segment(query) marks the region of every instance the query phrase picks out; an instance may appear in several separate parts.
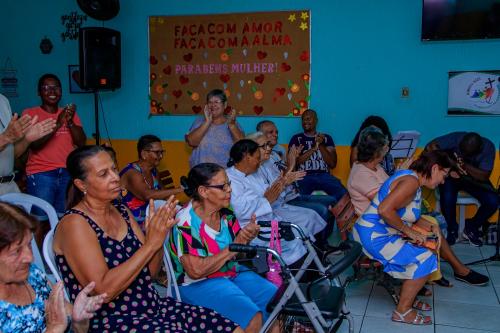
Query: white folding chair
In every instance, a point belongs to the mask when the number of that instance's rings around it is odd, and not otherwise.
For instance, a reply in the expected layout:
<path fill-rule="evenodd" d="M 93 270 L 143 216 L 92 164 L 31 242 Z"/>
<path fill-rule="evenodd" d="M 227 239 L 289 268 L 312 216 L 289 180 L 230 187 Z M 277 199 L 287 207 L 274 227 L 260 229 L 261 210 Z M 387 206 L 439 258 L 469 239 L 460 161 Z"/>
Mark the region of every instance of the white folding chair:
<path fill-rule="evenodd" d="M 51 229 L 55 228 L 59 220 L 58 216 L 53 206 L 44 200 L 34 196 L 28 194 L 22 193 L 8 193 L 0 196 L 0 201 L 4 201 L 13 204 L 21 206 L 25 209 L 26 212 L 30 213 L 33 206 L 37 207 L 44 211 L 47 216 L 48 216 Z"/>
<path fill-rule="evenodd" d="M 57 225 L 58 221 L 57 214 L 55 210 L 49 203 L 42 199 L 23 193 L 8 193 L 0 196 L 0 201 L 6 202 L 15 205 L 22 207 L 29 214 L 33 206 L 35 206 L 41 209 L 46 213 L 49 218 L 51 228 L 53 228 Z M 31 243 L 33 253 L 34 261 L 38 268 L 42 270 L 45 274 L 46 272 L 44 263 L 38 247 L 34 238 Z M 52 280 L 50 275 L 46 274 L 50 280 Z"/>

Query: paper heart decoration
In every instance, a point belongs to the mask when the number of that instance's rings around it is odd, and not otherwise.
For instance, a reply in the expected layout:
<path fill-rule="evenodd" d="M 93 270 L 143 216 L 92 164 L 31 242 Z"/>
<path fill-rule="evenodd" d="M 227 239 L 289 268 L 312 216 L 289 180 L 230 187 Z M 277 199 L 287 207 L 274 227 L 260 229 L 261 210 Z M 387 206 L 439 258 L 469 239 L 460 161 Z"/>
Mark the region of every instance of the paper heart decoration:
<path fill-rule="evenodd" d="M 309 53 L 308 51 L 304 51 L 300 54 L 299 59 L 302 61 L 308 61 L 309 59 Z"/>
<path fill-rule="evenodd" d="M 230 75 L 228 74 L 223 74 L 219 76 L 220 80 L 225 83 L 227 83 L 230 79 Z"/>
<path fill-rule="evenodd" d="M 254 79 L 256 82 L 262 84 L 264 80 L 265 76 L 262 74 L 259 75 L 254 78 Z"/>
<path fill-rule="evenodd" d="M 200 106 L 193 106 L 192 109 L 192 111 L 196 114 L 200 113 L 202 111 L 202 107 Z"/>
<path fill-rule="evenodd" d="M 284 61 L 281 65 L 281 71 L 286 72 L 291 70 L 291 66 L 285 62 Z"/>
<path fill-rule="evenodd" d="M 258 59 L 261 60 L 265 58 L 266 58 L 267 54 L 267 52 L 262 51 L 258 51 L 257 54 Z"/>
<path fill-rule="evenodd" d="M 167 65 L 167 66 L 162 69 L 164 70 L 162 70 L 164 74 L 169 75 L 171 74 L 172 69 L 170 65 Z"/>
<path fill-rule="evenodd" d="M 224 114 L 228 115 L 230 114 L 232 110 L 232 106 L 228 105 L 224 110 Z"/>
<path fill-rule="evenodd" d="M 150 63 L 151 65 L 155 65 L 159 62 L 158 61 L 155 56 L 150 56 Z"/>
<path fill-rule="evenodd" d="M 182 95 L 182 91 L 180 90 L 174 90 L 173 92 L 172 90 L 172 95 L 177 98 L 178 98 Z"/>
<path fill-rule="evenodd" d="M 183 58 L 186 62 L 190 62 L 191 61 L 193 57 L 192 53 L 188 53 L 189 54 L 185 54 L 183 57 Z"/>
<path fill-rule="evenodd" d="M 263 111 L 263 107 L 261 106 L 254 106 L 253 109 L 254 113 L 258 115 L 260 115 Z"/>
<path fill-rule="evenodd" d="M 285 88 L 276 88 L 275 91 L 276 94 L 282 96 L 285 94 L 286 90 Z"/>
<path fill-rule="evenodd" d="M 181 84 L 185 84 L 189 82 L 189 78 L 182 75 L 179 77 L 179 81 Z"/>

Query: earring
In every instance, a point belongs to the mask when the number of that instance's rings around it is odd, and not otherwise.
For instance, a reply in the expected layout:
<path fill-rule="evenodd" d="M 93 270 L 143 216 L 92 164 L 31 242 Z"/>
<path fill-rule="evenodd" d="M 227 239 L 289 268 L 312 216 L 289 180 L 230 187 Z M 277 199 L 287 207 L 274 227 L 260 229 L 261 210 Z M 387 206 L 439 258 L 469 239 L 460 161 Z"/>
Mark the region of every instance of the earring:
<path fill-rule="evenodd" d="M 83 192 L 84 196 L 85 195 L 87 194 L 87 190 L 85 189 Z"/>

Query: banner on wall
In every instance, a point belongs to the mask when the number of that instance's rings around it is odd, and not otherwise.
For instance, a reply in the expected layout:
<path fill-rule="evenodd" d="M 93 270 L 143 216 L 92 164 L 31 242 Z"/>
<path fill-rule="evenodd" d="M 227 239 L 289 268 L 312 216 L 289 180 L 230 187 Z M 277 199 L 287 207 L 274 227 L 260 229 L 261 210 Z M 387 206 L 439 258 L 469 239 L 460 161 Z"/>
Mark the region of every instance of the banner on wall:
<path fill-rule="evenodd" d="M 223 89 L 228 97 L 228 113 L 233 107 L 239 115 L 252 116 L 300 116 L 310 103 L 310 11 L 306 10 L 289 11 L 187 16 L 155 16 L 149 18 L 150 73 L 149 88 L 150 115 L 190 115 L 199 114 L 204 108 L 207 93 L 213 89 Z"/>
<path fill-rule="evenodd" d="M 449 72 L 448 115 L 500 115 L 500 91 L 500 71 L 469 71 L 465 72 Z"/>

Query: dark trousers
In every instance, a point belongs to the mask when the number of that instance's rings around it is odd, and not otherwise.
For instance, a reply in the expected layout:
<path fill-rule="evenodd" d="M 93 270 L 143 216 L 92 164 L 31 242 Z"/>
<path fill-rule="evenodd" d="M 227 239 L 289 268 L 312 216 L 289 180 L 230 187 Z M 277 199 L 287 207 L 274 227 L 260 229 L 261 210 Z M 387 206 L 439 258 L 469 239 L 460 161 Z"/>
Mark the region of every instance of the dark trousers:
<path fill-rule="evenodd" d="M 467 221 L 466 228 L 471 231 L 477 234 L 478 231 L 491 215 L 493 215 L 498 208 L 499 204 L 498 194 L 492 191 L 489 191 L 478 186 L 470 182 L 449 177 L 445 180 L 444 184 L 439 186 L 440 196 L 440 204 L 442 213 L 446 220 L 448 232 L 457 233 L 458 227 L 456 215 L 456 205 L 458 194 L 461 190 L 466 192 L 475 198 L 480 202 L 480 206 L 475 216 Z"/>

